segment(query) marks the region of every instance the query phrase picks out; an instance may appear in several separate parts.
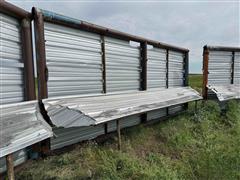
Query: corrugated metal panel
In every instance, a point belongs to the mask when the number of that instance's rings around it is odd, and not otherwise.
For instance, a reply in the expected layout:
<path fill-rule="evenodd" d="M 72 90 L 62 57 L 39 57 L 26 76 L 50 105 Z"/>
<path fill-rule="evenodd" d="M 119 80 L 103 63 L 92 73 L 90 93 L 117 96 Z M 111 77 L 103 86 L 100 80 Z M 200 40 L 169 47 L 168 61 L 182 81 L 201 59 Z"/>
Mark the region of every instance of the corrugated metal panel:
<path fill-rule="evenodd" d="M 169 51 L 169 87 L 180 87 L 184 86 L 184 77 L 183 79 L 184 71 L 184 59 L 185 57 L 183 53 L 176 52 L 172 51 Z"/>
<path fill-rule="evenodd" d="M 119 91 L 138 90 L 139 90 L 140 86 L 140 49 L 137 47 L 130 46 L 129 41 L 118 40 L 112 38 L 106 37 L 105 40 L 106 65 L 106 84 L 107 92 Z"/>
<path fill-rule="evenodd" d="M 234 84 L 236 84 L 240 85 L 240 52 L 235 52 L 235 56 L 234 63 L 235 61 L 234 68 Z"/>
<path fill-rule="evenodd" d="M 119 121 L 120 123 L 121 130 L 123 128 L 134 126 L 137 125 L 141 123 L 140 116 L 138 115 L 135 115 L 131 116 L 127 117 L 129 118 L 124 118 Z M 116 131 L 117 127 L 116 126 L 116 121 L 112 121 L 108 123 L 108 132 L 111 132 Z"/>
<path fill-rule="evenodd" d="M 220 51 L 211 51 L 209 52 L 209 56 L 208 73 L 209 71 L 208 78 L 208 84 L 211 85 L 227 85 L 231 84 L 231 78 L 232 56 L 232 52 Z"/>
<path fill-rule="evenodd" d="M 184 61 L 185 55 L 182 53 L 171 51 L 169 51 L 169 79 L 168 83 L 169 87 L 180 87 L 184 86 Z M 183 110 L 183 106 L 181 105 L 179 106 L 170 107 L 168 112 L 170 113 L 168 114 L 175 114 L 175 113 Z"/>
<path fill-rule="evenodd" d="M 165 49 L 162 49 L 153 47 L 152 49 L 148 49 L 147 56 L 148 56 L 147 67 L 147 89 L 160 88 L 166 88 L 166 75 L 167 71 L 166 66 L 166 53 L 167 53 Z M 164 116 L 166 116 L 167 112 L 165 107 L 164 109 L 159 110 L 151 111 L 147 113 L 147 120 L 152 120 L 160 118 Z"/>
<path fill-rule="evenodd" d="M 104 134 L 104 128 L 102 124 L 95 126 L 81 127 L 63 128 L 56 128 L 53 130 L 54 134 L 58 137 L 51 139 L 51 148 L 52 150 L 62 148 L 62 147 L 77 143 L 85 140 L 89 140 L 97 137 L 103 134 Z"/>
<path fill-rule="evenodd" d="M 239 99 L 240 97 L 240 88 L 239 84 L 232 84 L 230 85 L 208 85 L 208 88 L 215 93 L 220 101 L 230 100 L 231 99 Z"/>
<path fill-rule="evenodd" d="M 46 123 L 41 114 L 39 110 L 38 103 L 37 101 L 29 101 L 27 102 L 16 103 L 9 105 L 4 105 L 0 106 L 0 127 L 1 131 L 0 142 L 0 157 L 3 157 L 7 155 L 27 147 L 48 138 L 52 136 L 52 131 L 50 126 Z"/>
<path fill-rule="evenodd" d="M 45 31 L 46 49 L 46 56 L 47 66 L 49 71 L 48 90 L 48 96 L 51 97 L 73 95 L 81 94 L 100 93 L 102 92 L 102 78 L 101 51 L 101 47 L 100 36 L 96 34 L 86 32 L 75 29 L 53 24 L 45 22 L 44 27 Z"/>
<path fill-rule="evenodd" d="M 0 104 L 4 104 L 20 102 L 24 100 L 24 87 L 23 70 L 24 66 L 22 58 L 21 40 L 20 31 L 20 24 L 16 19 L 6 15 L 0 13 L 0 65 L 1 63 L 0 70 L 0 80 L 1 84 L 0 93 Z"/>
<path fill-rule="evenodd" d="M 148 121 L 158 119 L 167 115 L 167 111 L 166 108 L 163 109 L 151 111 L 147 113 L 147 119 Z"/>
<path fill-rule="evenodd" d="M 198 92 L 194 90 L 189 87 L 177 87 L 179 88 L 160 89 L 156 89 L 147 91 L 129 92 L 130 93 L 113 94 L 84 97 L 79 96 L 56 99 L 57 98 L 43 100 L 44 106 L 53 124 L 54 124 L 58 127 L 65 127 L 88 126 L 103 123 L 110 121 L 127 117 L 133 115 L 140 114 L 146 112 L 180 104 L 192 101 L 202 99 Z M 66 122 L 64 114 L 68 114 L 68 119 L 72 120 Z"/>
<path fill-rule="evenodd" d="M 23 150 L 18 151 L 14 153 L 13 152 L 14 166 L 17 166 L 27 161 L 28 157 L 27 150 L 25 149 L 21 149 Z M 0 173 L 2 173 L 6 171 L 6 159 L 7 158 L 3 157 L 1 158 L 0 159 Z"/>
<path fill-rule="evenodd" d="M 129 41 L 125 41 L 107 37 L 105 38 L 106 68 L 106 88 L 107 92 L 128 91 L 138 91 L 140 88 L 140 50 L 138 47 L 134 47 L 130 45 Z M 120 122 L 124 128 L 126 127 L 140 123 L 140 116 L 134 116 L 132 117 L 122 118 Z M 117 123 L 111 122 L 108 125 L 111 132 L 111 129 L 117 130 L 114 128 L 110 128 Z"/>
<path fill-rule="evenodd" d="M 166 50 L 158 48 L 154 48 L 152 49 L 148 49 L 147 56 L 148 56 L 147 67 L 147 87 L 148 89 L 157 88 L 166 88 Z"/>

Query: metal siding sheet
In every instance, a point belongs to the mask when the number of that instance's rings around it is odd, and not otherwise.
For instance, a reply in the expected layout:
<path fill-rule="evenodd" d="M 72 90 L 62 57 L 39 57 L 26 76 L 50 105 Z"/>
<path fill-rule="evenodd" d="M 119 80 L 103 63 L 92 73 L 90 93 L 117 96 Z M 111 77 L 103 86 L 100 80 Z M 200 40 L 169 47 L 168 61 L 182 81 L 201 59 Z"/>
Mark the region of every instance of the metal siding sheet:
<path fill-rule="evenodd" d="M 134 116 L 130 116 L 126 118 L 122 118 L 120 121 L 120 126 L 121 130 L 123 128 L 125 128 L 137 125 L 141 123 L 141 120 L 139 115 L 132 115 Z M 117 130 L 116 123 L 115 119 L 114 121 L 112 121 L 108 122 L 108 132 L 112 132 Z"/>
<path fill-rule="evenodd" d="M 2 13 L 0 13 L 0 61 L 1 65 L 0 70 L 0 80 L 1 84 L 0 97 L 0 105 L 4 104 L 15 103 L 19 102 L 24 101 L 24 85 L 23 70 L 24 66 L 22 56 L 21 37 L 20 33 L 21 29 L 20 28 L 20 24 L 18 20 Z"/>
<path fill-rule="evenodd" d="M 147 68 L 147 85 L 148 89 L 157 88 L 165 88 L 166 86 L 166 50 L 158 48 L 152 48 L 154 49 L 149 49 L 147 55 L 148 55 Z"/>
<path fill-rule="evenodd" d="M 208 79 L 208 84 L 215 85 L 226 85 L 231 84 L 231 76 L 232 56 L 232 52 L 220 51 L 210 51 L 209 54 L 209 59 L 208 72 L 209 70 Z"/>
<path fill-rule="evenodd" d="M 234 84 L 240 85 L 240 52 L 235 52 L 235 58 L 234 62 L 235 60 L 234 69 Z"/>
<path fill-rule="evenodd" d="M 167 71 L 166 66 L 166 55 L 167 51 L 164 49 L 153 47 L 152 49 L 148 49 L 147 56 L 148 61 L 147 62 L 147 89 L 160 88 L 166 88 L 166 75 Z M 157 119 L 167 115 L 167 111 L 166 108 L 163 109 L 151 111 L 147 113 L 147 121 Z"/>
<path fill-rule="evenodd" d="M 101 47 L 100 36 L 96 34 L 86 32 L 76 29 L 45 22 L 44 25 L 46 45 L 46 54 L 47 66 L 49 71 L 48 90 L 48 97 L 65 96 L 83 94 L 98 93 L 102 93 L 102 78 L 101 51 Z"/>
<path fill-rule="evenodd" d="M 41 114 L 38 105 L 38 101 L 25 101 L 27 102 L 16 103 L 8 105 L 4 105 L 0 106 L 0 127 L 1 131 L 0 142 L 1 142 L 0 147 L 0 157 L 2 157 L 32 145 L 43 140 L 48 138 L 52 136 L 52 130 L 50 126 L 46 123 Z"/>
<path fill-rule="evenodd" d="M 105 45 L 106 67 L 106 88 L 107 92 L 122 91 L 137 90 L 135 91 L 139 90 L 140 86 L 140 50 L 138 47 L 134 47 L 129 44 L 129 41 L 125 41 L 107 37 L 105 39 Z"/>
<path fill-rule="evenodd" d="M 104 134 L 104 128 L 102 124 L 95 126 L 81 127 L 63 128 L 57 128 L 53 129 L 53 131 L 56 136 L 55 138 L 51 138 L 51 148 L 52 150 L 57 149 L 70 145 L 81 142 L 81 141 L 93 139 L 103 134 Z"/>
<path fill-rule="evenodd" d="M 168 83 L 169 87 L 180 87 L 184 86 L 184 62 L 185 54 L 183 53 L 171 51 L 169 51 L 169 79 Z M 178 112 L 183 110 L 183 106 L 182 105 L 178 105 L 178 106 L 169 107 L 169 111 L 168 109 L 169 114 L 174 114 Z"/>
<path fill-rule="evenodd" d="M 176 52 L 172 51 L 169 51 L 169 87 L 180 87 L 184 86 L 184 75 L 184 57 L 185 57 L 183 53 Z"/>
<path fill-rule="evenodd" d="M 134 47 L 130 45 L 129 41 L 125 41 L 112 38 L 108 37 L 105 37 L 105 45 L 106 67 L 106 92 L 129 91 L 138 91 L 140 88 L 140 50 L 138 47 Z M 123 128 L 128 126 L 133 125 L 140 123 L 140 116 L 132 116 L 134 117 L 129 117 L 121 119 L 120 124 L 123 123 Z M 107 125 L 111 127 L 111 123 Z M 113 129 L 116 130 L 116 127 Z"/>
<path fill-rule="evenodd" d="M 143 91 L 133 92 L 113 94 L 100 95 L 92 96 L 81 96 L 67 97 L 58 99 L 56 98 L 43 100 L 44 106 L 53 124 L 54 124 L 58 127 L 64 127 L 89 126 L 108 122 L 113 120 L 125 118 L 129 116 L 144 113 L 150 111 L 157 110 L 163 108 L 201 99 L 201 97 L 198 92 L 194 90 L 189 87 L 178 87 L 180 88 L 158 89 Z M 66 122 L 66 117 L 68 119 Z"/>
<path fill-rule="evenodd" d="M 28 157 L 28 154 L 26 148 L 23 149 L 18 151 L 14 153 L 13 152 L 14 166 L 17 166 L 27 161 Z M 7 170 L 6 167 L 6 159 L 7 158 L 3 157 L 1 158 L 0 159 L 0 173 L 2 173 L 6 171 Z"/>
<path fill-rule="evenodd" d="M 240 97 L 240 88 L 239 84 L 233 84 L 229 85 L 208 85 L 208 89 L 209 89 L 216 94 L 218 99 L 220 100 L 218 101 L 224 101 L 232 99 L 239 99 Z"/>

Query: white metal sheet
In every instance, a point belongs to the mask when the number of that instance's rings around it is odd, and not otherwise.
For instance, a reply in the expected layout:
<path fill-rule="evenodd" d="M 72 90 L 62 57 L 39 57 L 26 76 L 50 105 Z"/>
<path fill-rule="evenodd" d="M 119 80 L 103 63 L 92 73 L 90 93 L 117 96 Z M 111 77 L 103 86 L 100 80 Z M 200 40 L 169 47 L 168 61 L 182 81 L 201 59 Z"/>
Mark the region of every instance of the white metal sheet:
<path fill-rule="evenodd" d="M 184 86 L 184 60 L 185 56 L 184 54 L 179 52 L 169 51 L 169 78 L 168 83 L 169 87 L 179 87 Z"/>
<path fill-rule="evenodd" d="M 125 41 L 107 37 L 105 37 L 105 45 L 106 67 L 106 86 L 107 92 L 126 91 L 132 90 L 136 91 L 140 89 L 140 51 L 139 47 L 134 47 L 129 44 L 129 41 Z"/>
<path fill-rule="evenodd" d="M 240 52 L 235 52 L 235 55 L 234 64 L 235 62 L 234 67 L 234 84 L 236 84 L 240 85 Z"/>
<path fill-rule="evenodd" d="M 102 93 L 102 60 L 101 47 L 100 36 L 96 34 L 92 33 L 85 32 L 77 29 L 67 27 L 45 22 L 44 26 L 46 50 L 46 54 L 47 66 L 49 71 L 48 90 L 48 96 L 51 97 L 65 96 L 72 95 L 98 93 Z"/>
<path fill-rule="evenodd" d="M 215 93 L 220 101 L 224 101 L 232 99 L 239 99 L 240 97 L 240 85 L 238 84 L 234 85 L 234 84 L 230 85 L 208 85 L 208 88 Z"/>
<path fill-rule="evenodd" d="M 51 128 L 45 121 L 39 111 L 38 105 L 38 101 L 31 101 L 27 102 L 24 102 L 7 105 L 0 105 L 0 127 L 1 131 L 0 142 L 1 142 L 0 147 L 0 158 L 17 151 L 48 138 L 52 136 L 52 132 Z"/>
<path fill-rule="evenodd" d="M 0 105 L 4 104 L 15 103 L 19 102 L 24 101 L 24 85 L 23 70 L 24 66 L 22 57 L 22 53 L 20 29 L 20 24 L 18 20 L 2 13 L 0 13 L 0 81 L 1 85 L 0 92 Z"/>
<path fill-rule="evenodd" d="M 220 51 L 211 51 L 209 52 L 209 56 L 208 73 L 209 71 L 208 78 L 208 84 L 211 85 L 227 85 L 231 84 L 231 76 L 232 68 L 231 70 L 232 64 L 232 52 Z"/>
<path fill-rule="evenodd" d="M 168 52 L 164 49 L 153 47 L 152 49 L 148 49 L 147 54 L 147 89 L 159 88 L 163 88 L 163 89 L 167 87 L 166 85 L 167 75 L 167 59 L 166 53 Z M 151 111 L 147 113 L 147 119 L 148 121 L 160 118 L 167 115 L 167 113 L 166 108 L 163 109 Z"/>
<path fill-rule="evenodd" d="M 161 89 L 158 89 L 146 91 L 133 92 L 117 94 L 109 94 L 96 96 L 82 97 L 69 97 L 59 99 L 55 98 L 43 100 L 44 105 L 49 117 L 53 123 L 58 127 L 90 126 L 130 116 L 132 115 L 159 109 L 180 104 L 192 101 L 202 99 L 198 92 L 194 90 L 189 87 L 180 87 L 178 88 L 170 88 L 165 90 Z"/>

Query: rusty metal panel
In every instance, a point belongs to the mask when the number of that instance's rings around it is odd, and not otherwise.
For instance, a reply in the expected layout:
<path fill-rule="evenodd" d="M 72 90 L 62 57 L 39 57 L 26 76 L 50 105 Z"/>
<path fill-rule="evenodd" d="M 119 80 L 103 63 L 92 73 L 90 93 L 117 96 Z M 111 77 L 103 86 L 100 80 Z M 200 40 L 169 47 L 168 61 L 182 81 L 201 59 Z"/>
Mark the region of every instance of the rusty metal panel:
<path fill-rule="evenodd" d="M 140 51 L 139 47 L 134 47 L 129 44 L 129 41 L 125 41 L 106 37 L 105 39 L 106 73 L 106 89 L 107 93 L 109 92 L 124 91 L 138 91 L 140 88 Z"/>
<path fill-rule="evenodd" d="M 80 30 L 45 22 L 44 24 L 46 53 L 46 59 L 48 71 L 48 97 L 64 96 L 81 94 L 100 93 L 102 92 L 102 68 L 101 45 L 101 40 L 99 35 L 82 31 Z"/>
<path fill-rule="evenodd" d="M 20 22 L 16 19 L 7 15 L 0 13 L 0 59 L 1 63 L 0 72 L 1 81 L 0 96 L 0 101 L 1 105 L 6 104 L 20 102 L 25 100 L 24 93 L 24 79 L 23 75 L 24 69 L 24 65 L 22 55 L 22 48 L 21 31 Z"/>

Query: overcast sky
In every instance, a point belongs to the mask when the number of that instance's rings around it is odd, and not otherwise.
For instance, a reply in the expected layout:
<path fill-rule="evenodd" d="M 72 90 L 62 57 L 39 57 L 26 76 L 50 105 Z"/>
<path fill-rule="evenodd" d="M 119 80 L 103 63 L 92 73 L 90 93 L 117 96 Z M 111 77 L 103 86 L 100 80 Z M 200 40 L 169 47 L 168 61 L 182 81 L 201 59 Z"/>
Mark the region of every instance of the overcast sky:
<path fill-rule="evenodd" d="M 145 1 L 88 1 L 62 1 L 64 0 L 52 1 L 47 0 L 43 1 L 11 0 L 10 2 L 27 10 L 30 11 L 32 6 L 34 6 L 59 13 L 65 15 L 94 23 L 100 25 L 137 35 L 190 49 L 190 73 L 201 73 L 202 65 L 202 48 L 205 44 L 212 45 L 235 46 L 240 46 L 240 32 L 239 23 L 240 25 L 239 1 L 220 1 L 216 2 L 200 1 Z"/>

